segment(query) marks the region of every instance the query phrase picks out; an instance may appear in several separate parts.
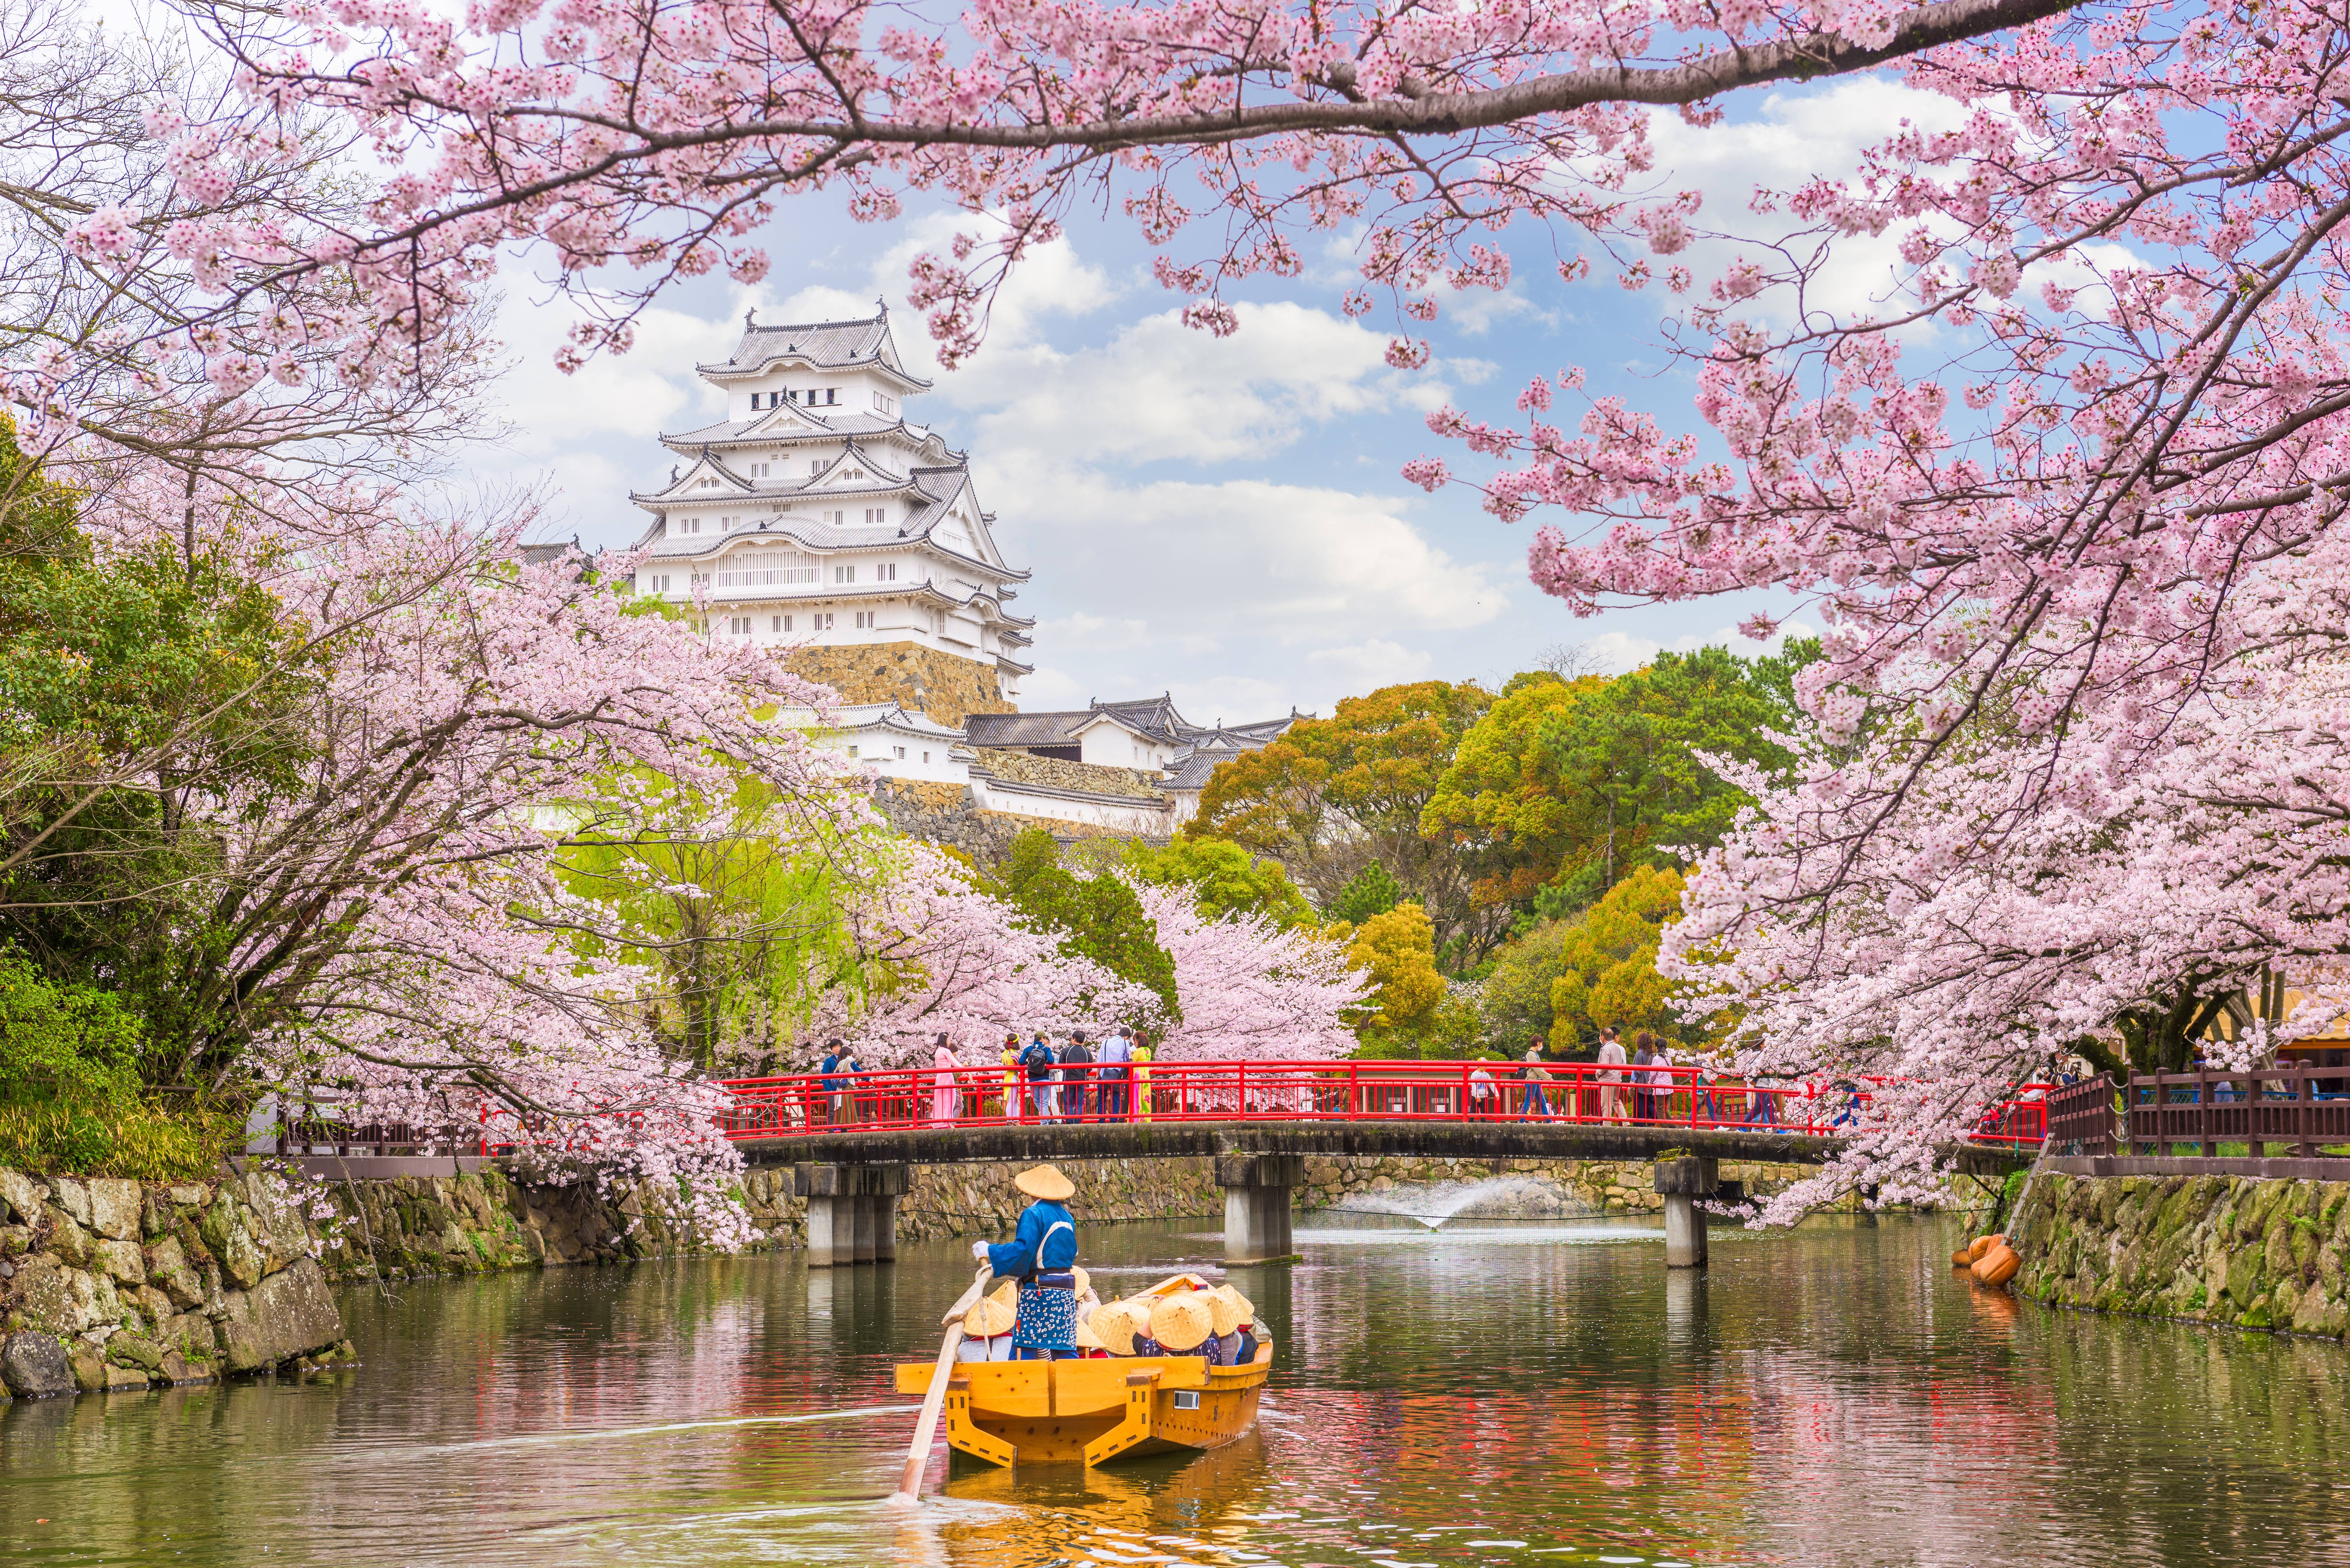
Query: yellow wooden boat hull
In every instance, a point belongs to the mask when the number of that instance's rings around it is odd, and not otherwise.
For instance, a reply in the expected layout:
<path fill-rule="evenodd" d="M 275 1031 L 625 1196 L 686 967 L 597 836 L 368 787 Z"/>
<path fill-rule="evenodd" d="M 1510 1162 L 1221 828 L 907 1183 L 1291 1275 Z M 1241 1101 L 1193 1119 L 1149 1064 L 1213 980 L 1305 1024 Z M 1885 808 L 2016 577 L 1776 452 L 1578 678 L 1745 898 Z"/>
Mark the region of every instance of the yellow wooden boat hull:
<path fill-rule="evenodd" d="M 1252 1429 L 1274 1348 L 1266 1342 L 1250 1365 L 1216 1368 L 1199 1356 L 1127 1357 L 957 1364 L 948 1385 L 942 1413 L 951 1448 L 996 1465 L 1080 1463 L 1092 1467 L 1113 1459 L 1180 1450 L 1206 1450 L 1230 1443 Z M 932 1364 L 901 1364 L 895 1369 L 898 1392 L 920 1395 L 929 1389 Z"/>

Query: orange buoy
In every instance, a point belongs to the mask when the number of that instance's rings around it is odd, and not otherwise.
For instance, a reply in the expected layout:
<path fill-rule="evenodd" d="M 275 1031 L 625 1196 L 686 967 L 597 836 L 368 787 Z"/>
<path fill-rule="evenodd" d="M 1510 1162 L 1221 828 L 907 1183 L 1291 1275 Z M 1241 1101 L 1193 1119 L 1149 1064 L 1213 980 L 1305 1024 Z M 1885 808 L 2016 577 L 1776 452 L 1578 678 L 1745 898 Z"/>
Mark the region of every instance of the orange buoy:
<path fill-rule="evenodd" d="M 2004 1285 L 2021 1268 L 2021 1258 L 2013 1250 L 2002 1244 L 1991 1250 L 1971 1268 L 1974 1278 L 1987 1287 L 1997 1288 Z"/>

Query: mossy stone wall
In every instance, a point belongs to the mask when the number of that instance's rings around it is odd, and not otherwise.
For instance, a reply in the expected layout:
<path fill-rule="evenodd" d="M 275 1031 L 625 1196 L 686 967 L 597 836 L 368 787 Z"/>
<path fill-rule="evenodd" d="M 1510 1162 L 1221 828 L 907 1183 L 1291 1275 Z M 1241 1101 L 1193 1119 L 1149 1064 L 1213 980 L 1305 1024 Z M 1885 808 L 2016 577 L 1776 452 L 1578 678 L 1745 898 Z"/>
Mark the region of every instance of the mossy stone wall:
<path fill-rule="evenodd" d="M 2013 1282 L 2017 1293 L 2049 1304 L 2340 1337 L 2350 1324 L 2350 1183 L 2228 1176 L 2072 1177 L 2043 1170 L 2034 1181 L 2010 1231 L 2024 1262 Z"/>

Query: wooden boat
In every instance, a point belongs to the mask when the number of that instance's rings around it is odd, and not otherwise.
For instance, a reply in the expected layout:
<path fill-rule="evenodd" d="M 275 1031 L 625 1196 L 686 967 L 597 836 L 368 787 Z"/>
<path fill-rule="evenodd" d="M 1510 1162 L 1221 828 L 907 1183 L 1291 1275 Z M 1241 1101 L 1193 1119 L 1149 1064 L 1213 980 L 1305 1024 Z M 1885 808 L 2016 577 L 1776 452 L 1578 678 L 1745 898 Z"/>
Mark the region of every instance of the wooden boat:
<path fill-rule="evenodd" d="M 1253 1361 L 1237 1367 L 1211 1366 L 1202 1355 L 1106 1357 L 1069 1360 L 957 1363 L 951 1376 L 942 1409 L 950 1447 L 995 1465 L 1081 1463 L 1091 1467 L 1112 1459 L 1182 1450 L 1208 1450 L 1233 1441 L 1253 1428 L 1272 1355 L 1272 1343 L 1261 1340 Z M 935 1364 L 912 1363 L 895 1368 L 899 1392 L 920 1395 L 928 1389 Z M 1195 1276 L 1177 1276 L 1142 1293 L 1158 1296 L 1182 1287 L 1205 1288 Z"/>

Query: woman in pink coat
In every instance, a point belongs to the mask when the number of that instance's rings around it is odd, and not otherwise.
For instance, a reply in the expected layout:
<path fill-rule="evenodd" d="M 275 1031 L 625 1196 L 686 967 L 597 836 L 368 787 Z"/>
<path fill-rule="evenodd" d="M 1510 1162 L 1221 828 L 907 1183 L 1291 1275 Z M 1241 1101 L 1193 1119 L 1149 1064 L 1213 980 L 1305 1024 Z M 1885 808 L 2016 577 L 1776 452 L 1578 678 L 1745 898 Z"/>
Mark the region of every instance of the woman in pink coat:
<path fill-rule="evenodd" d="M 960 1096 L 955 1075 L 956 1059 L 946 1034 L 942 1033 L 936 1036 L 935 1044 L 931 1121 L 942 1123 L 956 1121 L 960 1115 Z"/>

